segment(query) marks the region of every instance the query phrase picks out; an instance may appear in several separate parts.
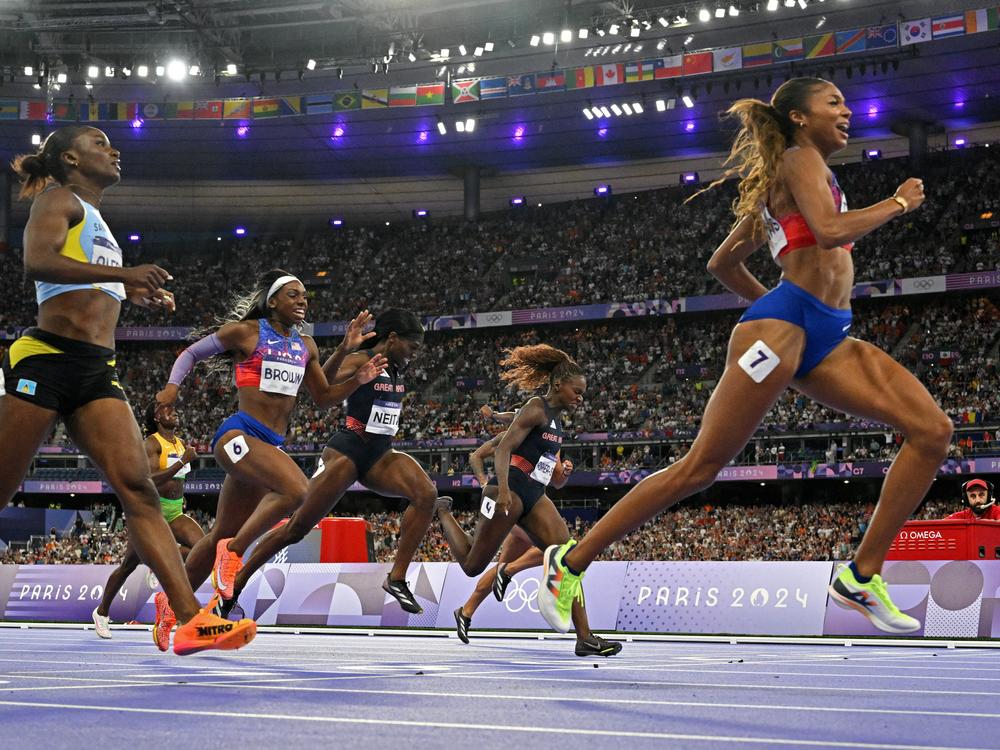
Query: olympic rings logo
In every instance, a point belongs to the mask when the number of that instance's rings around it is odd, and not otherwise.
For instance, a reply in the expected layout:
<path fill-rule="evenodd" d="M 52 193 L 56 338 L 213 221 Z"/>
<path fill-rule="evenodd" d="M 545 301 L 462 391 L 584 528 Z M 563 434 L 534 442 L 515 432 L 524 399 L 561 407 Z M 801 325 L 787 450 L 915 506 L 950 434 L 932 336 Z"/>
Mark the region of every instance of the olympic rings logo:
<path fill-rule="evenodd" d="M 915 288 L 924 289 L 929 289 L 935 286 L 935 281 L 932 279 L 922 278 L 924 279 L 915 279 L 912 283 Z"/>
<path fill-rule="evenodd" d="M 509 585 L 503 602 L 506 609 L 512 613 L 518 613 L 526 608 L 537 615 L 540 611 L 538 607 L 539 580 L 533 577 L 521 582 L 515 579 Z"/>

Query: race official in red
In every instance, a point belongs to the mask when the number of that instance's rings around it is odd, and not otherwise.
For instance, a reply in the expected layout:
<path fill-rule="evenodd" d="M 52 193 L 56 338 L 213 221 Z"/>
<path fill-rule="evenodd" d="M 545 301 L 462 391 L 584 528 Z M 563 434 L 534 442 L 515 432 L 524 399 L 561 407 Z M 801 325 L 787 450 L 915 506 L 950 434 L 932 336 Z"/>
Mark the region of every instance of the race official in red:
<path fill-rule="evenodd" d="M 1000 521 L 1000 508 L 996 504 L 996 499 L 993 484 L 981 478 L 976 478 L 964 483 L 962 489 L 963 503 L 966 507 L 962 510 L 947 516 L 945 520 L 983 520 Z"/>

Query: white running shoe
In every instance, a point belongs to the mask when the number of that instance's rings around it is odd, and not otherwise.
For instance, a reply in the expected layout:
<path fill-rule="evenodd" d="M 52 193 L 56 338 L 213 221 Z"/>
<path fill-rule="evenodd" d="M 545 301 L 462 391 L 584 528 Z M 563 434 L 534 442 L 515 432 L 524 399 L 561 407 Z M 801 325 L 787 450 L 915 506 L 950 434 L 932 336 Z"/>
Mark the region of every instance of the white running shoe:
<path fill-rule="evenodd" d="M 109 617 L 99 615 L 96 608 L 92 613 L 92 619 L 95 627 L 95 631 L 98 636 L 103 639 L 111 639 L 112 635 L 109 626 Z"/>

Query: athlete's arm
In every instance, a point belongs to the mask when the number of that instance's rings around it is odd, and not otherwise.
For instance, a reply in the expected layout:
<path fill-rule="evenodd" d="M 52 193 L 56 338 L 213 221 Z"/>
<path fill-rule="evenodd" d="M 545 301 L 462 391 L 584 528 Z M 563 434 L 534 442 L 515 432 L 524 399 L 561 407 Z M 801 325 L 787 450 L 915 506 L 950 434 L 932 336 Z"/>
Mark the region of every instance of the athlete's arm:
<path fill-rule="evenodd" d="M 752 217 L 744 217 L 714 252 L 707 264 L 707 270 L 729 290 L 745 299 L 753 301 L 765 294 L 767 290 L 745 266 L 746 259 L 764 243 L 765 239 L 754 231 L 754 222 Z"/>
<path fill-rule="evenodd" d="M 503 437 L 504 433 L 500 433 L 488 441 L 469 454 L 469 462 L 475 476 L 480 486 L 485 486 L 489 480 L 485 468 L 484 461 L 495 454 L 496 449 Z"/>
<path fill-rule="evenodd" d="M 556 455 L 557 461 L 552 476 L 551 485 L 557 489 L 563 488 L 568 481 L 569 477 L 574 469 L 574 465 L 572 461 L 568 459 L 561 459 L 561 451 Z"/>
<path fill-rule="evenodd" d="M 517 415 L 495 449 L 494 458 L 495 469 L 499 490 L 497 501 L 497 506 L 508 513 L 511 502 L 509 483 L 510 456 L 513 448 L 520 445 L 531 431 L 536 427 L 546 423 L 546 413 L 540 397 L 533 397 L 525 406 L 518 411 Z"/>
<path fill-rule="evenodd" d="M 497 412 L 491 408 L 488 404 L 484 404 L 480 409 L 480 414 L 487 420 L 493 420 L 505 424 L 511 424 L 517 411 Z"/>
<path fill-rule="evenodd" d="M 172 479 L 185 465 L 182 461 L 170 466 L 163 470 L 159 470 L 159 462 L 161 447 L 158 441 L 151 435 L 144 440 L 145 451 L 149 464 L 152 480 L 159 491 L 161 486 Z"/>
<path fill-rule="evenodd" d="M 812 148 L 801 148 L 784 152 L 779 167 L 779 176 L 793 196 L 795 203 L 821 248 L 835 248 L 851 243 L 906 212 L 898 202 L 889 198 L 863 209 L 852 210 L 841 213 L 832 199 L 828 176 L 829 169 L 819 152 Z M 911 177 L 897 189 L 896 194 L 907 203 L 909 212 L 923 204 L 924 196 L 921 181 Z"/>
<path fill-rule="evenodd" d="M 69 229 L 84 219 L 85 213 L 74 195 L 68 188 L 56 188 L 35 197 L 24 233 L 24 260 L 25 274 L 28 280 L 66 284 L 81 284 L 119 282 L 153 294 L 172 278 L 166 270 L 151 264 L 146 264 L 128 268 L 80 262 L 60 254 L 68 235 Z"/>
<path fill-rule="evenodd" d="M 323 372 L 329 382 L 337 382 L 337 374 L 344 362 L 346 356 L 357 351 L 362 343 L 376 334 L 374 330 L 364 333 L 364 329 L 371 321 L 373 316 L 365 309 L 354 319 L 349 323 L 344 337 L 333 353 L 322 366 Z"/>
<path fill-rule="evenodd" d="M 250 353 L 247 349 L 250 341 L 255 341 L 259 331 L 259 323 L 255 321 L 243 321 L 224 324 L 214 333 L 202 338 L 185 349 L 176 359 L 169 376 L 168 383 L 155 397 L 159 404 L 173 404 L 176 400 L 180 386 L 196 363 L 225 352 L 231 352 L 235 355 L 245 357 Z"/>
<path fill-rule="evenodd" d="M 318 364 L 318 348 L 311 336 L 303 336 L 311 355 L 305 373 L 304 383 L 311 396 L 320 408 L 327 408 L 343 401 L 361 385 L 372 381 L 383 372 L 388 363 L 387 359 L 380 354 L 369 359 L 365 354 L 349 354 L 349 359 L 337 372 L 338 382 L 329 383 L 323 367 Z M 352 371 L 349 376 L 341 377 L 348 368 Z"/>

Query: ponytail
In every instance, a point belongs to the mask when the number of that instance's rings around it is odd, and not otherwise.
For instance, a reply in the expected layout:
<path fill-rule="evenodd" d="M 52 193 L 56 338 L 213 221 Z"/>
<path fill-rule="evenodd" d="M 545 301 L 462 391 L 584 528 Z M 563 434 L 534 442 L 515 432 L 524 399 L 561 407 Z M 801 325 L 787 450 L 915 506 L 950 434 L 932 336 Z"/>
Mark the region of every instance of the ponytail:
<path fill-rule="evenodd" d="M 566 352 L 545 344 L 523 346 L 505 350 L 506 357 L 500 361 L 500 366 L 506 370 L 500 374 L 501 379 L 525 392 L 531 392 L 569 377 L 584 376 L 584 371 Z"/>
<path fill-rule="evenodd" d="M 76 138 L 92 128 L 88 126 L 71 125 L 60 128 L 52 132 L 43 142 L 35 153 L 18 155 L 11 162 L 11 167 L 22 183 L 19 199 L 32 199 L 44 190 L 49 181 L 53 180 L 62 185 L 68 182 L 66 167 L 62 159 L 62 154 L 71 149 Z"/>

